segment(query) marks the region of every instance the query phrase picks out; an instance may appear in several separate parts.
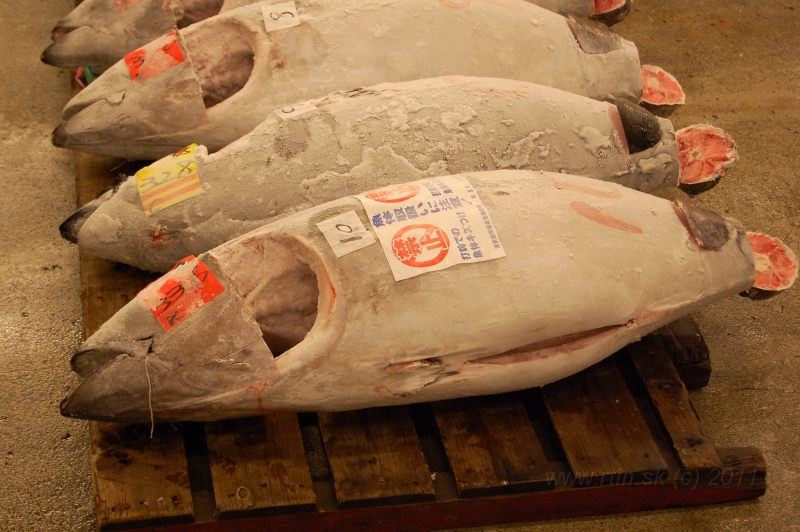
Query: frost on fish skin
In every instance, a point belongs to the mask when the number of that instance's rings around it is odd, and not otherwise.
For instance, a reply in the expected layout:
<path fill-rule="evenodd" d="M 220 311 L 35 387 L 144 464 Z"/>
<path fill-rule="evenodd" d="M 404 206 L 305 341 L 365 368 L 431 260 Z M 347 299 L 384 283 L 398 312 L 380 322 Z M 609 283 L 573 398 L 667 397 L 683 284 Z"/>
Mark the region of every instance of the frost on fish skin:
<path fill-rule="evenodd" d="M 371 245 L 338 259 L 315 223 L 352 210 L 369 227 L 367 215 L 357 198 L 343 198 L 288 216 L 198 256 L 224 287 L 224 291 L 168 332 L 157 322 L 140 298 L 133 300 L 81 346 L 77 359 L 87 357 L 81 367 L 95 368 L 61 405 L 64 415 L 129 422 L 149 422 L 150 406 L 156 421 L 208 420 L 255 415 L 265 409 L 333 411 L 489 394 L 543 385 L 580 371 L 647 333 L 702 306 L 750 287 L 756 278 L 753 253 L 738 222 L 724 219 L 729 237 L 714 244 L 715 250 L 701 248 L 669 201 L 613 184 L 559 173 L 499 170 L 464 174 L 482 199 L 506 254 L 504 258 L 446 269 L 395 282 L 381 246 Z"/>
<path fill-rule="evenodd" d="M 144 83 L 134 84 L 126 74 L 126 65 L 118 62 L 67 105 L 55 142 L 59 146 L 135 159 L 156 159 L 193 142 L 205 145 L 213 153 L 250 131 L 274 111 L 292 103 L 357 86 L 430 77 L 446 72 L 462 75 L 482 75 L 540 83 L 597 99 L 613 96 L 638 99 L 642 92 L 642 80 L 637 52 L 633 43 L 615 37 L 616 49 L 603 53 L 583 53 L 564 17 L 521 0 L 502 2 L 474 2 L 469 9 L 454 10 L 431 0 L 411 0 L 392 4 L 376 0 L 297 0 L 300 25 L 267 33 L 260 5 L 246 6 L 200 22 L 177 32 L 187 60 Z M 498 59 L 494 32 L 467 29 L 473 27 L 503 27 L 504 52 Z M 392 20 L 391 28 L 381 37 L 374 36 L 376 22 Z M 463 110 L 459 114 L 452 126 L 470 128 Z M 398 129 L 412 128 L 399 113 L 393 122 Z M 124 90 L 125 97 L 113 106 L 102 103 Z M 420 24 L 419 13 L 425 13 L 426 24 Z"/>
<path fill-rule="evenodd" d="M 662 130 L 662 141 L 637 153 L 628 153 L 624 127 L 616 118 L 616 106 L 541 86 L 508 80 L 480 78 L 448 77 L 374 86 L 360 91 L 336 93 L 310 103 L 307 111 L 284 121 L 274 113 L 251 133 L 210 157 L 202 145 L 196 149 L 197 170 L 203 193 L 145 218 L 133 176 L 97 210 L 124 221 L 124 234 L 117 244 L 108 245 L 88 236 L 93 217 L 89 215 L 77 237 L 84 251 L 149 270 L 165 271 L 185 255 L 197 255 L 236 236 L 301 209 L 389 184 L 464 171 L 505 168 L 562 171 L 615 182 L 647 192 L 675 185 L 677 178 L 677 150 L 670 122 L 653 118 Z M 406 116 L 407 131 L 394 127 L 396 117 Z M 460 121 L 461 132 L 451 126 Z M 640 166 L 639 161 L 658 161 Z"/>

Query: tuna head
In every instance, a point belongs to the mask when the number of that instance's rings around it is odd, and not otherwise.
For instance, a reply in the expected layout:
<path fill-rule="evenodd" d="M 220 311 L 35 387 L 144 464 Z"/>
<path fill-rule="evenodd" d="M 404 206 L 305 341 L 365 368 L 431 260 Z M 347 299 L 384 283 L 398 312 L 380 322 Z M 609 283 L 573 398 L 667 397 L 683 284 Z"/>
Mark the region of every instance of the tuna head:
<path fill-rule="evenodd" d="M 65 17 L 59 21 L 53 31 L 53 42 L 42 54 L 42 61 L 51 65 L 66 68 L 75 68 L 81 66 L 89 66 L 98 72 L 107 69 L 129 52 L 176 28 L 176 19 L 169 2 L 161 0 L 85 0 Z"/>
<path fill-rule="evenodd" d="M 69 14 L 58 22 L 52 33 L 53 43 L 42 53 L 42 61 L 51 65 L 66 68 L 89 66 L 97 73 L 106 70 L 130 52 L 173 30 L 213 16 L 222 8 L 223 0 L 85 0 Z"/>
<path fill-rule="evenodd" d="M 176 151 L 189 142 L 174 139 L 176 135 L 185 136 L 210 122 L 208 113 L 218 111 L 213 107 L 244 87 L 252 70 L 258 32 L 240 20 L 222 17 L 220 21 L 212 19 L 198 31 L 173 31 L 128 54 L 72 99 L 63 110 L 62 122 L 53 133 L 53 142 L 56 146 L 137 159 L 151 159 L 153 150 Z M 233 135 L 240 136 L 253 125 L 240 126 L 233 123 L 220 128 L 230 135 L 229 128 L 238 131 Z"/>
<path fill-rule="evenodd" d="M 391 217 L 375 227 L 358 198 L 340 199 L 281 219 L 186 262 L 150 285 L 82 345 L 72 364 L 84 380 L 61 405 L 64 415 L 129 422 L 219 419 L 257 414 L 264 409 L 303 410 L 341 410 L 496 393 L 543 385 L 580 371 L 647 333 L 710 302 L 749 289 L 756 278 L 753 252 L 739 223 L 620 186 L 562 174 L 521 171 L 494 171 L 463 174 L 486 209 L 466 224 L 476 230 L 486 222 L 496 230 L 506 257 L 480 262 L 465 262 L 396 282 L 391 265 L 401 260 L 411 269 L 405 242 L 365 246 L 338 257 L 316 224 L 344 215 L 358 217 L 366 232 L 373 233 Z M 373 194 L 391 201 L 396 213 L 410 190 L 418 217 L 426 215 L 425 198 L 413 196 L 435 181 L 427 180 Z M 445 246 L 440 236 L 437 261 L 450 250 L 462 259 L 470 252 Z M 459 176 L 436 179 L 460 187 Z M 410 230 L 394 219 L 392 233 Z M 429 227 L 415 220 L 413 230 Z M 468 191 L 459 205 L 471 201 Z M 446 233 L 460 238 L 460 229 Z"/>

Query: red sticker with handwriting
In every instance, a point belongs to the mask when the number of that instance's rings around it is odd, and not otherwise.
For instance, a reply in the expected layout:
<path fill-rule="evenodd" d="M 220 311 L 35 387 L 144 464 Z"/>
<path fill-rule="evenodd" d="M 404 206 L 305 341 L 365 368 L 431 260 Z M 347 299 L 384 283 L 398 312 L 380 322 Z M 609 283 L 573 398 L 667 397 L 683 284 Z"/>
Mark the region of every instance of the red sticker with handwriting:
<path fill-rule="evenodd" d="M 128 67 L 131 78 L 134 83 L 141 83 L 185 61 L 184 55 L 177 38 L 175 31 L 153 41 L 145 46 L 126 55 L 124 61 Z"/>
<path fill-rule="evenodd" d="M 225 290 L 224 286 L 220 283 L 209 269 L 199 259 L 187 257 L 165 276 L 147 286 L 139 295 L 143 302 L 165 330 L 169 331 L 191 316 L 195 312 Z"/>

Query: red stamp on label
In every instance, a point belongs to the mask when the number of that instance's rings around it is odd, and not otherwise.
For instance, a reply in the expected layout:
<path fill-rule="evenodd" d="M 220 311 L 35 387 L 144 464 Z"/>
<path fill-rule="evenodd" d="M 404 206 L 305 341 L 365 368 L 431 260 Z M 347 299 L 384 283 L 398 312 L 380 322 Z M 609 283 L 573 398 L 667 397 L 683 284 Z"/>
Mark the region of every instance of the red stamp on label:
<path fill-rule="evenodd" d="M 449 252 L 450 242 L 446 232 L 436 226 L 427 224 L 414 224 L 406 227 L 397 232 L 392 239 L 392 251 L 397 259 L 408 266 L 420 268 L 433 266 L 442 262 Z"/>
<path fill-rule="evenodd" d="M 141 83 L 185 61 L 185 58 L 174 31 L 154 41 L 145 46 L 126 55 L 124 61 L 128 67 L 131 78 L 134 83 Z"/>
<path fill-rule="evenodd" d="M 374 201 L 385 203 L 396 203 L 404 201 L 417 195 L 420 190 L 419 186 L 411 184 L 401 184 L 403 185 L 398 185 L 386 187 L 364 194 L 365 197 Z"/>
<path fill-rule="evenodd" d="M 200 308 L 225 290 L 223 286 L 203 263 L 194 257 L 188 257 L 178 263 L 169 273 L 140 292 L 139 296 L 150 311 L 167 332 L 181 323 Z"/>
<path fill-rule="evenodd" d="M 116 3 L 120 11 L 123 12 L 137 4 L 142 0 L 116 0 Z"/>

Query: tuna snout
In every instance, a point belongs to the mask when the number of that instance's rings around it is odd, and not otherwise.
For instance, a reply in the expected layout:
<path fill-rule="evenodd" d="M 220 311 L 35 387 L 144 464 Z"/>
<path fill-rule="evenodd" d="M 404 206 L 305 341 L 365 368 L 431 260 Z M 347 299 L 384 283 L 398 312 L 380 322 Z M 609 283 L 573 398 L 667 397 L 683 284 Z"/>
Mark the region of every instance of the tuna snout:
<path fill-rule="evenodd" d="M 97 210 L 99 206 L 106 202 L 114 193 L 114 189 L 108 189 L 100 194 L 96 199 L 88 203 L 75 212 L 64 221 L 59 227 L 60 234 L 65 239 L 74 244 L 78 244 L 78 236 L 81 229 L 88 218 Z"/>

